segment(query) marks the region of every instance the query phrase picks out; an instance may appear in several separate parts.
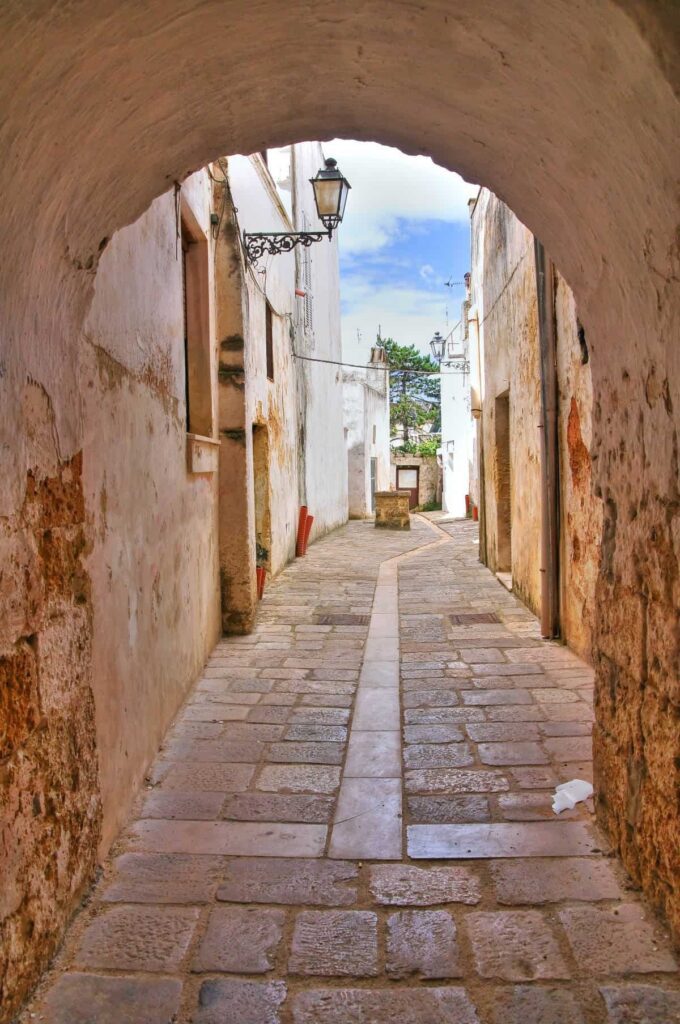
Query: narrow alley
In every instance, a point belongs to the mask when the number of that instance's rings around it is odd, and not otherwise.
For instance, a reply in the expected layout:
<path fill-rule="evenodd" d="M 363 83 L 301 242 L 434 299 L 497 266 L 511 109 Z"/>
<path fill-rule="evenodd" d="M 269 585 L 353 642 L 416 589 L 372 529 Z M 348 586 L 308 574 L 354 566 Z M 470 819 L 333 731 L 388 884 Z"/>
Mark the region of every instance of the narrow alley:
<path fill-rule="evenodd" d="M 77 1024 L 332 1024 L 663 1024 L 680 1019 L 680 983 L 667 936 L 639 898 L 593 824 L 592 806 L 581 805 L 556 817 L 550 807 L 556 783 L 591 776 L 592 670 L 563 646 L 541 641 L 535 617 L 478 562 L 476 525 L 469 521 L 448 522 L 435 515 L 414 517 L 411 532 L 376 531 L 371 521 L 352 522 L 322 539 L 268 585 L 253 635 L 221 639 L 163 745 L 130 823 L 115 845 L 90 902 L 74 921 L 58 958 L 20 1020 Z"/>

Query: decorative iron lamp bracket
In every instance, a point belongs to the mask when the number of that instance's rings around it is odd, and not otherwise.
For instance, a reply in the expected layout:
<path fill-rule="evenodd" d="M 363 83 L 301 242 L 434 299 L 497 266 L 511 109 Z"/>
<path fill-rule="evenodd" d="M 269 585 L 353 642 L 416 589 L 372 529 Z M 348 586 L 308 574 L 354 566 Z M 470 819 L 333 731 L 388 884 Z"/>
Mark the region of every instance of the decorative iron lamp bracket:
<path fill-rule="evenodd" d="M 331 239 L 333 231 L 342 221 L 349 191 L 351 187 L 337 167 L 337 161 L 331 158 L 326 158 L 324 165 L 310 181 L 313 188 L 317 215 L 326 230 L 322 231 L 287 232 L 262 232 L 252 233 L 244 232 L 243 237 L 244 248 L 249 261 L 254 264 L 264 255 L 275 255 L 291 251 L 298 245 L 307 247 L 325 238 Z"/>
<path fill-rule="evenodd" d="M 243 243 L 248 260 L 254 264 L 264 255 L 275 255 L 292 251 L 297 246 L 307 247 L 325 238 L 332 239 L 332 227 L 324 231 L 318 231 L 281 233 L 273 232 L 243 233 Z"/>

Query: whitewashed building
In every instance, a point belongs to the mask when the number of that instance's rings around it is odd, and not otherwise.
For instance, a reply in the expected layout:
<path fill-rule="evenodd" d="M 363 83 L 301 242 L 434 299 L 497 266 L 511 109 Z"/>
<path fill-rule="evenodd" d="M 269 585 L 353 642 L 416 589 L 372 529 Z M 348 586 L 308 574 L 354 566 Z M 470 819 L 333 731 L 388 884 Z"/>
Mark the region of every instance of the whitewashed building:
<path fill-rule="evenodd" d="M 373 514 L 375 507 L 374 496 L 376 491 L 389 489 L 390 482 L 390 430 L 389 377 L 385 350 L 379 346 L 373 346 L 367 368 L 356 367 L 344 369 L 343 378 L 344 427 L 347 455 L 349 518 L 368 518 Z"/>
<path fill-rule="evenodd" d="M 470 386 L 470 360 L 468 319 L 469 295 L 461 306 L 461 318 L 447 337 L 441 362 L 441 446 L 439 451 L 443 473 L 442 494 L 442 509 L 452 517 L 465 517 L 467 510 L 466 499 L 470 486 L 470 467 L 472 459 L 473 427 L 471 413 Z"/>

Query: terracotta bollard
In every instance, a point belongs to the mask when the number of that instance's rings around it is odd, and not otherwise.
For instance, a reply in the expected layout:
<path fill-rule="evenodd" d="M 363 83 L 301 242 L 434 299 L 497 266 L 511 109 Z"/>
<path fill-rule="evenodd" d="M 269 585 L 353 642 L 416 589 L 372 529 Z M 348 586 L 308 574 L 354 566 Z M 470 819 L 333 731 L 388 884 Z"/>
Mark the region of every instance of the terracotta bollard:
<path fill-rule="evenodd" d="M 410 491 L 381 491 L 375 493 L 375 527 L 380 528 L 400 530 L 409 530 L 411 525 L 410 520 L 409 503 Z"/>

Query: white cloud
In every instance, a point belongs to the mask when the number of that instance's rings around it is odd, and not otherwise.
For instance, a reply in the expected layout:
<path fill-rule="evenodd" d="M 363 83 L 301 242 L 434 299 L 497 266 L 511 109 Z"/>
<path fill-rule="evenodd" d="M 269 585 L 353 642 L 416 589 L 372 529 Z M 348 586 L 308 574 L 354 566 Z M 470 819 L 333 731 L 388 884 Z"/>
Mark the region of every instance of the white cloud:
<path fill-rule="evenodd" d="M 415 288 L 397 288 L 388 284 L 383 286 L 351 277 L 342 284 L 342 299 L 345 310 L 342 320 L 343 358 L 349 362 L 365 363 L 380 326 L 382 337 L 391 337 L 399 344 L 408 345 L 413 344 L 424 353 L 429 353 L 429 342 L 436 330 L 446 334 L 446 295 Z M 449 308 L 450 326 L 457 318 L 457 310 Z"/>
<path fill-rule="evenodd" d="M 430 264 L 426 264 L 421 267 L 419 273 L 421 278 L 427 280 L 431 278 L 436 276 L 434 268 Z"/>
<path fill-rule="evenodd" d="M 371 143 L 335 139 L 324 144 L 324 154 L 336 158 L 339 167 L 352 186 L 339 236 L 342 255 L 378 251 L 399 235 L 399 219 L 412 221 L 438 220 L 467 223 L 469 217 L 468 200 L 476 195 L 478 188 L 466 182 L 458 175 L 436 165 L 426 156 L 408 156 L 393 148 Z"/>

